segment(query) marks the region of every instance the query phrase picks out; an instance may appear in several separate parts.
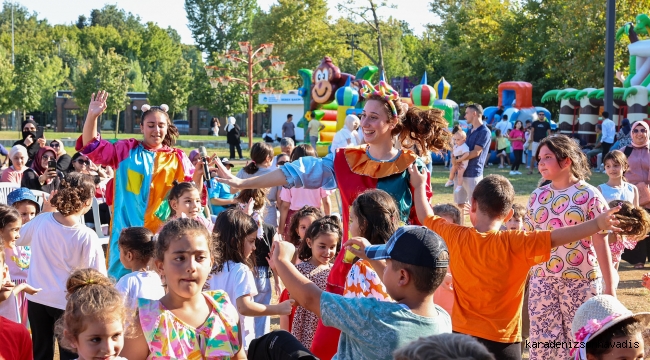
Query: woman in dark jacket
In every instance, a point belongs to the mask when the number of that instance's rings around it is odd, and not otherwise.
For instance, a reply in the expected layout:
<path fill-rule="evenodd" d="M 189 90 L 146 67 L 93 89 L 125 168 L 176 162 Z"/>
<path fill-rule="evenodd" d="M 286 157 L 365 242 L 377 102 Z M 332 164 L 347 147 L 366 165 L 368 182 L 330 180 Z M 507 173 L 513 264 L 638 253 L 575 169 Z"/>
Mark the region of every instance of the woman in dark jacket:
<path fill-rule="evenodd" d="M 25 187 L 34 190 L 42 191 L 48 193 L 59 189 L 60 183 L 64 178 L 64 174 L 57 170 L 48 170 L 48 161 L 57 161 L 57 152 L 52 148 L 48 146 L 44 146 L 37 152 L 30 168 L 25 171 L 22 178 L 21 187 Z"/>
<path fill-rule="evenodd" d="M 66 172 L 71 163 L 71 158 L 65 150 L 64 145 L 60 139 L 55 139 L 50 142 L 50 147 L 57 151 L 57 170 L 62 172 Z"/>
<path fill-rule="evenodd" d="M 22 123 L 22 135 L 23 139 L 17 141 L 12 145 L 20 145 L 24 146 L 27 150 L 28 155 L 28 159 L 26 163 L 27 166 L 31 166 L 34 158 L 41 147 L 46 145 L 46 140 L 43 138 L 38 138 L 38 133 L 37 135 L 38 127 L 37 123 L 31 118 Z"/>
<path fill-rule="evenodd" d="M 243 159 L 242 154 L 240 135 L 240 129 L 236 123 L 236 119 L 233 117 L 228 117 L 228 123 L 225 128 L 227 135 L 227 142 L 230 147 L 230 158 L 233 159 L 235 158 L 235 149 L 237 150 L 240 160 Z"/>

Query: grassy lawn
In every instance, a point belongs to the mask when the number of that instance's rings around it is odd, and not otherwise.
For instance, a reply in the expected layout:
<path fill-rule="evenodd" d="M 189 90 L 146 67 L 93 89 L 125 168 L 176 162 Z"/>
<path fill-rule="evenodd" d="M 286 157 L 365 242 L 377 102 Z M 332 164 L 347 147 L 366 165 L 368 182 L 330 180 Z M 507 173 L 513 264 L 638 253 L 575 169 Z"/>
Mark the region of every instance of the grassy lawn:
<path fill-rule="evenodd" d="M 52 132 L 48 131 L 44 133 L 45 138 L 49 140 L 57 138 L 60 139 L 77 139 L 82 133 L 70 132 Z M 210 141 L 226 141 L 226 136 L 221 136 L 217 137 L 210 135 L 181 135 L 178 139 L 185 140 Z M 0 131 L 0 140 L 17 140 L 20 136 L 17 131 Z M 121 133 L 117 135 L 117 139 L 125 139 L 134 138 L 139 139 L 142 135 L 138 133 L 130 134 L 123 134 Z M 115 138 L 114 132 L 108 132 L 104 131 L 103 136 L 107 139 L 111 139 Z M 248 139 L 246 136 L 241 138 L 242 143 L 247 143 Z"/>

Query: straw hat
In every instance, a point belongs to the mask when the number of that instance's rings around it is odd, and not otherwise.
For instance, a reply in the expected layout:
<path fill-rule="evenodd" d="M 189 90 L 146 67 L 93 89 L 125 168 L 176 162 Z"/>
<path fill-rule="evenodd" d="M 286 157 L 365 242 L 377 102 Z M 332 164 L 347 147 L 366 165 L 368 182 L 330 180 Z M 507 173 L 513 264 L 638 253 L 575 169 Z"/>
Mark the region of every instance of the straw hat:
<path fill-rule="evenodd" d="M 588 300 L 579 307 L 573 319 L 571 331 L 576 341 L 585 343 L 604 332 L 607 329 L 629 318 L 634 318 L 641 322 L 645 328 L 650 322 L 650 313 L 646 312 L 634 314 L 629 310 L 617 299 L 610 295 L 598 295 Z M 586 346 L 580 348 L 578 359 L 586 359 Z"/>

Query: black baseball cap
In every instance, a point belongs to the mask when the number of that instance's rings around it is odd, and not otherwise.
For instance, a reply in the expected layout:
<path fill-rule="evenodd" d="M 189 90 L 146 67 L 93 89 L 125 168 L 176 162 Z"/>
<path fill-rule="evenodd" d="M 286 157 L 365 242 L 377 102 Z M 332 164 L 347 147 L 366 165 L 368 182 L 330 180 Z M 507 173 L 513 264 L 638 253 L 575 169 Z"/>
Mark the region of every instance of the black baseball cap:
<path fill-rule="evenodd" d="M 392 259 L 407 264 L 429 268 L 444 268 L 448 267 L 449 260 L 439 260 L 440 255 L 444 252 L 449 252 L 445 242 L 438 234 L 423 226 L 419 226 L 407 225 L 399 228 L 390 238 L 386 244 L 369 246 L 365 250 L 367 256 L 373 260 Z"/>

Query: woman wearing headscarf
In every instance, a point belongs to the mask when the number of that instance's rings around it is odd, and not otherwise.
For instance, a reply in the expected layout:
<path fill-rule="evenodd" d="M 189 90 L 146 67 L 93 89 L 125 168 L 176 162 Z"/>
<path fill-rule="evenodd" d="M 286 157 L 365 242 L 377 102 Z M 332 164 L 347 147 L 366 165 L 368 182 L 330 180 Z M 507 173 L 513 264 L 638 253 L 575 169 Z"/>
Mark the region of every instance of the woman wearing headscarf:
<path fill-rule="evenodd" d="M 230 147 L 230 159 L 235 159 L 235 149 L 237 149 L 240 161 L 243 158 L 242 153 L 240 135 L 240 128 L 236 123 L 236 119 L 232 116 L 228 118 L 228 123 L 225 128 L 227 135 L 227 142 Z"/>
<path fill-rule="evenodd" d="M 32 162 L 40 148 L 46 145 L 46 141 L 44 137 L 39 138 L 38 130 L 38 126 L 31 116 L 28 120 L 22 122 L 22 140 L 17 141 L 12 145 L 21 145 L 25 147 L 28 153 L 28 157 L 27 166 L 31 166 Z"/>
<path fill-rule="evenodd" d="M 57 152 L 57 170 L 64 172 L 67 170 L 71 163 L 71 158 L 66 152 L 63 144 L 60 139 L 55 139 L 50 142 L 50 146 Z"/>
<path fill-rule="evenodd" d="M 639 195 L 639 205 L 650 212 L 650 142 L 649 138 L 650 128 L 644 121 L 636 121 L 631 128 L 631 143 L 630 145 L 620 149 L 627 157 L 629 168 L 625 173 L 625 177 L 629 183 L 633 184 L 637 187 Z M 650 238 L 646 238 L 645 241 L 639 241 L 634 249 L 630 250 L 626 249 L 622 255 L 622 259 L 633 265 L 638 269 L 642 269 L 648 257 L 650 257 L 650 244 L 648 244 Z"/>
<path fill-rule="evenodd" d="M 26 163 L 28 160 L 28 156 L 27 151 L 25 147 L 21 145 L 14 145 L 9 152 L 9 158 L 13 164 L 2 172 L 2 176 L 0 177 L 0 181 L 5 182 L 12 182 L 17 184 L 21 184 L 22 179 L 24 171 L 27 169 Z"/>
<path fill-rule="evenodd" d="M 64 178 L 63 173 L 55 169 L 54 170 L 48 169 L 48 161 L 57 161 L 57 152 L 52 148 L 48 146 L 44 146 L 40 148 L 35 157 L 30 168 L 24 171 L 21 183 L 21 187 L 25 187 L 31 190 L 36 190 L 50 193 L 55 190 L 58 190 L 60 183 Z"/>
<path fill-rule="evenodd" d="M 337 149 L 339 148 L 351 146 L 356 146 L 361 144 L 361 140 L 360 140 L 357 132 L 360 122 L 359 118 L 355 115 L 347 115 L 344 122 L 345 126 L 335 134 L 331 145 L 330 150 L 334 155 Z"/>
<path fill-rule="evenodd" d="M 618 149 L 622 149 L 628 146 L 632 143 L 631 130 L 630 120 L 626 118 L 622 120 L 620 129 L 616 137 L 617 141 L 610 151 Z"/>

